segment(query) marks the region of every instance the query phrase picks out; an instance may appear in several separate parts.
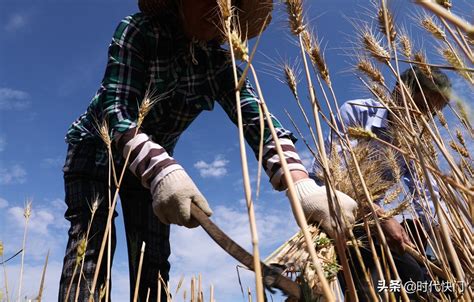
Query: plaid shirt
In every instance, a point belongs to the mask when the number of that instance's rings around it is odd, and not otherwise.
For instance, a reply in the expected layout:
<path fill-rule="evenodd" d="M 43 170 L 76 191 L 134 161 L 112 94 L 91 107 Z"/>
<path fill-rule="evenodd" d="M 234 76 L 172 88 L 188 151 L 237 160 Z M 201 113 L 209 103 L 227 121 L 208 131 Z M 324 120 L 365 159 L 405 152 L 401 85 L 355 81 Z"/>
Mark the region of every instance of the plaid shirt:
<path fill-rule="evenodd" d="M 108 62 L 102 84 L 86 111 L 69 128 L 65 141 L 73 146 L 84 140 L 99 145 L 101 140 L 97 130 L 97 121 L 107 120 L 110 130 L 111 139 L 136 127 L 139 107 L 147 88 L 155 92 L 161 98 L 152 108 L 143 123 L 140 130 L 171 154 L 181 134 L 203 110 L 213 110 L 215 100 L 220 104 L 233 122 L 237 120 L 233 73 L 228 54 L 217 42 L 199 43 L 189 42 L 183 34 L 176 17 L 170 16 L 150 17 L 138 12 L 122 20 L 116 30 L 109 48 Z M 247 79 L 241 90 L 241 107 L 244 124 L 244 133 L 246 140 L 257 155 L 260 136 L 259 115 L 259 100 Z M 304 170 L 291 142 L 296 140 L 290 131 L 284 129 L 278 120 L 272 116 L 272 122 L 277 131 L 278 137 L 289 141 L 291 154 L 288 158 L 295 165 L 299 163 L 302 167 L 292 167 L 295 169 Z M 107 149 L 102 145 L 96 149 L 95 165 L 107 165 Z M 264 130 L 265 145 L 271 146 L 272 138 L 269 129 Z M 265 162 L 268 174 L 273 178 L 280 164 L 270 167 Z"/>
<path fill-rule="evenodd" d="M 340 110 L 342 121 L 337 118 L 338 127 L 342 130 L 342 123 L 347 127 L 359 126 L 374 133 L 381 139 L 388 142 L 392 140 L 388 133 L 388 128 L 389 124 L 388 117 L 388 110 L 378 101 L 371 99 L 358 99 L 347 101 L 341 106 Z M 402 180 L 409 192 L 413 193 L 412 205 L 417 215 L 426 226 L 430 226 L 428 216 L 434 215 L 435 211 L 434 205 L 429 191 L 425 184 L 418 178 L 416 174 L 412 174 L 413 168 L 410 161 L 410 168 L 400 155 L 397 155 L 398 159 L 398 163 L 402 172 Z M 342 148 L 337 141 L 338 135 L 332 131 L 325 141 L 326 153 L 330 154 L 333 142 L 337 144 L 335 151 L 342 152 Z M 396 208 L 403 200 L 395 200 L 389 204 L 385 204 L 382 199 L 374 201 L 387 211 Z M 314 160 L 310 174 L 313 178 L 322 171 L 317 160 Z M 406 210 L 394 217 L 400 222 L 407 218 L 412 219 L 411 211 Z M 439 189 L 434 179 L 430 174 L 430 181 L 437 197 L 439 200 Z M 376 142 L 371 145 L 376 149 L 382 150 L 387 147 L 380 143 Z M 419 194 L 418 189 L 422 194 L 423 190 L 427 195 L 426 203 L 422 195 Z M 392 171 L 383 171 L 383 175 L 392 175 Z M 357 140 L 354 139 L 351 143 L 356 146 Z"/>

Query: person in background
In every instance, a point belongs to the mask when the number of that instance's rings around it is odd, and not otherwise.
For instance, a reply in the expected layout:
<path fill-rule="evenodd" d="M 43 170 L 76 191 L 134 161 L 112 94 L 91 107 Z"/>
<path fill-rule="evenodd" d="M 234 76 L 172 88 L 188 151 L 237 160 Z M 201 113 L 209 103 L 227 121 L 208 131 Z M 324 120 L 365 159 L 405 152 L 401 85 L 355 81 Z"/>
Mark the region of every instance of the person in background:
<path fill-rule="evenodd" d="M 420 229 L 420 224 L 424 225 L 426 230 L 431 230 L 427 222 L 433 220 L 426 215 L 435 215 L 434 206 L 429 191 L 411 171 L 404 160 L 398 161 L 404 184 L 413 195 L 412 205 L 416 213 L 415 218 L 407 212 L 392 218 L 382 220 L 381 226 L 394 257 L 395 263 L 403 284 L 409 280 L 418 281 L 425 281 L 425 275 L 424 268 L 411 256 L 405 252 L 405 245 L 412 246 L 417 238 L 410 238 L 409 233 L 414 234 L 418 233 L 422 236 L 421 244 L 426 245 L 426 239 Z M 402 73 L 401 79 L 411 92 L 416 106 L 421 113 L 427 116 L 430 112 L 434 115 L 448 104 L 451 87 L 450 79 L 439 68 L 432 68 L 432 78 L 428 77 L 417 67 L 407 69 Z M 371 99 L 357 99 L 345 102 L 340 108 L 341 119 L 337 118 L 336 122 L 339 129 L 351 127 L 360 127 L 373 133 L 386 142 L 395 143 L 389 128 L 395 125 L 393 117 L 389 111 L 381 102 Z M 357 288 L 360 301 L 370 301 L 369 286 L 362 274 L 362 268 L 353 248 L 348 248 L 351 255 L 356 288 Z M 382 281 L 379 277 L 376 268 L 370 249 L 360 249 L 364 263 L 373 280 L 375 288 Z M 334 130 L 324 143 L 329 157 L 331 152 L 342 152 L 337 133 Z M 318 160 L 314 159 L 310 176 L 320 185 L 323 180 L 318 177 L 321 171 Z M 392 92 L 392 98 L 399 107 L 403 107 L 400 84 L 397 82 Z M 383 199 L 375 201 L 377 215 L 382 216 L 386 211 Z M 354 229 L 356 237 L 367 237 L 366 231 Z M 383 144 L 377 143 L 370 145 L 377 149 L 390 148 Z M 381 256 L 381 246 L 373 235 L 379 256 Z M 434 189 L 434 193 L 438 195 L 438 189 L 434 180 L 430 179 Z M 425 191 L 427 198 L 427 205 L 420 202 Z M 392 201 L 390 206 L 394 208 L 398 205 L 396 201 Z M 352 140 L 351 144 L 356 145 L 358 140 Z M 344 284 L 343 277 L 338 279 Z M 407 233 L 405 227 L 411 231 Z M 382 174 L 391 175 L 391 172 Z"/>
<path fill-rule="evenodd" d="M 107 149 L 97 130 L 97 123 L 107 122 L 117 172 L 124 167 L 124 158 L 130 154 L 126 172 L 119 192 L 123 212 L 129 261 L 130 289 L 135 287 L 142 241 L 146 243 L 139 289 L 139 300 L 144 302 L 150 289 L 149 301 L 157 301 L 158 273 L 166 282 L 169 278 L 170 223 L 192 228 L 199 225 L 190 215 L 191 202 L 196 205 L 210 217 L 212 211 L 206 200 L 185 170 L 172 156 L 179 137 L 203 110 L 212 110 L 216 101 L 235 124 L 237 119 L 233 73 L 228 52 L 219 46 L 222 40 L 216 0 L 139 0 L 140 12 L 124 18 L 117 27 L 108 50 L 108 61 L 102 83 L 85 112 L 70 127 L 66 136 L 68 150 L 64 169 L 66 219 L 70 222 L 69 235 L 60 283 L 59 301 L 73 300 L 77 291 L 79 302 L 88 300 L 108 215 L 109 177 Z M 310 179 L 294 146 L 295 138 L 273 115 L 271 121 L 275 127 L 300 201 L 308 221 L 320 223 L 328 232 L 334 232 L 325 189 Z M 240 90 L 245 140 L 257 155 L 260 137 L 259 114 L 259 101 L 248 79 Z M 242 0 L 235 3 L 243 31 L 251 38 L 257 35 L 272 11 L 272 0 Z M 287 188 L 271 132 L 266 128 L 263 154 L 263 165 L 273 187 L 281 192 Z M 91 217 L 91 207 L 95 200 L 100 201 L 93 218 L 82 272 L 73 275 L 79 245 L 86 234 Z M 145 118 L 141 127 L 137 129 L 139 107 L 148 89 L 161 97 Z M 350 223 L 354 221 L 357 203 L 345 194 L 337 191 L 342 211 Z M 99 270 L 98 285 L 92 293 L 95 301 L 99 301 L 99 288 L 106 284 L 107 258 L 106 254 Z M 115 227 L 112 226 L 112 257 L 116 248 Z M 164 290 L 160 301 L 166 301 Z"/>

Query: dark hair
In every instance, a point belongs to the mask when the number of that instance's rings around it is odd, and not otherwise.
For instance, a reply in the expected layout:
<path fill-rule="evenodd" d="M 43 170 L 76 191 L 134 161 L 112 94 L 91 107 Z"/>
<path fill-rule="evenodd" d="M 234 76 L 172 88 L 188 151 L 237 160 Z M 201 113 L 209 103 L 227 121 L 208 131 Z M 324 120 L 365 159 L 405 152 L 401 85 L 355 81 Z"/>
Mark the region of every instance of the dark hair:
<path fill-rule="evenodd" d="M 437 67 L 430 67 L 430 74 L 428 75 L 425 70 L 423 70 L 417 66 L 415 66 L 406 70 L 399 76 L 403 82 L 410 90 L 413 95 L 417 94 L 422 89 L 424 93 L 431 92 L 436 93 L 442 96 L 445 104 L 430 104 L 430 102 L 435 100 L 427 100 L 430 107 L 441 109 L 448 103 L 452 85 L 447 75 Z M 427 107 L 423 104 L 417 104 L 420 109 Z M 399 83 L 397 82 L 395 91 L 399 89 Z"/>
<path fill-rule="evenodd" d="M 403 72 L 400 77 L 403 82 L 408 86 L 413 94 L 420 92 L 420 85 L 423 90 L 428 90 L 446 95 L 449 94 L 452 85 L 447 75 L 437 67 L 430 67 L 431 74 L 427 76 L 426 72 L 417 66 L 414 66 L 413 69 L 411 67 Z M 420 84 L 419 86 L 417 82 L 417 78 Z"/>

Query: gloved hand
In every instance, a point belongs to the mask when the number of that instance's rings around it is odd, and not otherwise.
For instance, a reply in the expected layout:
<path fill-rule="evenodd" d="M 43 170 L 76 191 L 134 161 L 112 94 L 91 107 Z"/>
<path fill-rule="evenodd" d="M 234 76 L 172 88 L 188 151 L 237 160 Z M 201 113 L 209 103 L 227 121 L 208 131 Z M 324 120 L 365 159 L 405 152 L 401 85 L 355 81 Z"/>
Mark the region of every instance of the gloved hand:
<path fill-rule="evenodd" d="M 192 228 L 199 226 L 199 223 L 191 217 L 191 201 L 195 204 L 209 216 L 211 216 L 212 212 L 206 200 L 187 173 L 184 170 L 180 169 L 171 172 L 161 179 L 152 192 L 153 198 L 153 208 L 155 215 L 157 215 L 161 222 L 168 224 L 176 224 Z"/>
<path fill-rule="evenodd" d="M 331 217 L 330 210 L 327 198 L 326 189 L 324 186 L 318 186 L 312 179 L 306 178 L 295 182 L 296 194 L 301 203 L 305 215 L 308 223 L 319 223 L 324 230 L 331 238 L 335 238 L 335 220 Z M 339 201 L 342 213 L 344 214 L 349 225 L 345 226 L 349 228 L 355 223 L 355 218 L 358 205 L 351 197 L 339 191 L 335 191 Z"/>

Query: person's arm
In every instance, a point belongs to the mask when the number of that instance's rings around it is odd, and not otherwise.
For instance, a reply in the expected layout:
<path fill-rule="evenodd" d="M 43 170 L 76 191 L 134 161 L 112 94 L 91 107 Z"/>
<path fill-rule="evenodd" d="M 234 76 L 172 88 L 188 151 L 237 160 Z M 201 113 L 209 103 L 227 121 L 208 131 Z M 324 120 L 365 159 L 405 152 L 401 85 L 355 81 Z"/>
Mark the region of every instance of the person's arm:
<path fill-rule="evenodd" d="M 140 106 L 142 102 L 150 79 L 147 73 L 147 55 L 151 46 L 146 37 L 145 31 L 149 28 L 148 19 L 139 14 L 126 17 L 120 22 L 115 31 L 108 52 L 108 61 L 102 84 L 96 97 L 101 108 L 101 115 L 98 119 L 106 119 L 110 130 L 110 136 L 118 152 L 125 157 L 130 153 L 128 169 L 139 178 L 143 186 L 147 188 L 153 187 L 152 181 L 157 182 L 166 174 L 173 170 L 182 169 L 173 158 L 168 155 L 164 148 L 150 139 L 147 134 L 136 128 Z"/>
<path fill-rule="evenodd" d="M 295 183 L 296 196 L 301 204 L 308 223 L 318 223 L 333 239 L 335 235 L 335 226 L 334 217 L 331 216 L 325 187 L 319 186 L 310 178 L 297 153 L 293 142 L 296 140 L 289 130 L 284 129 L 278 120 L 272 115 L 272 122 L 276 129 L 277 134 L 290 170 L 291 175 Z M 240 107 L 242 111 L 245 137 L 257 157 L 260 135 L 259 114 L 258 110 L 259 100 L 247 79 L 241 91 L 241 98 Z M 263 166 L 274 188 L 281 191 L 287 189 L 286 183 L 284 179 L 279 156 L 276 151 L 275 143 L 266 124 L 264 132 Z M 336 192 L 340 202 L 342 214 L 347 218 L 347 222 L 351 225 L 354 221 L 355 213 L 357 209 L 357 203 L 348 196 L 341 192 Z M 232 89 L 228 89 L 227 93 L 219 101 L 222 106 L 234 123 L 237 121 L 236 114 L 235 96 Z M 229 77 L 228 82 L 232 84 L 233 80 Z"/>
<path fill-rule="evenodd" d="M 144 187 L 149 188 L 154 200 L 153 207 L 158 218 L 164 223 L 173 223 L 193 227 L 199 224 L 190 217 L 191 202 L 195 202 L 208 216 L 212 213 L 205 199 L 181 166 L 166 151 L 162 146 L 150 139 L 150 137 L 137 128 L 139 109 L 146 91 L 150 78 L 147 72 L 147 56 L 153 44 L 147 38 L 147 31 L 152 29 L 146 18 L 140 13 L 122 20 L 116 30 L 109 48 L 109 58 L 101 89 L 99 93 L 99 100 L 102 107 L 102 117 L 107 119 L 110 130 L 110 136 L 117 149 L 125 158 L 129 157 L 128 168 L 141 182 Z"/>
<path fill-rule="evenodd" d="M 252 149 L 256 157 L 258 157 L 260 137 L 259 106 L 260 101 L 249 81 L 246 80 L 240 92 L 240 108 L 242 112 L 242 116 L 244 129 L 244 137 Z M 283 171 L 281 167 L 280 159 L 275 148 L 275 143 L 268 127 L 266 119 L 265 120 L 264 135 L 263 158 L 262 165 L 272 184 L 275 189 L 281 191 L 287 188 L 283 181 Z M 294 179 L 297 180 L 303 177 L 308 177 L 307 172 L 298 154 L 294 145 L 296 139 L 290 131 L 284 128 L 275 116 L 271 115 L 271 121 L 274 126 L 290 170 Z M 237 125 L 237 112 L 234 89 L 232 89 L 233 85 L 233 79 L 228 72 L 221 97 L 217 100 L 234 124 Z M 239 70 L 239 76 L 242 71 Z"/>

